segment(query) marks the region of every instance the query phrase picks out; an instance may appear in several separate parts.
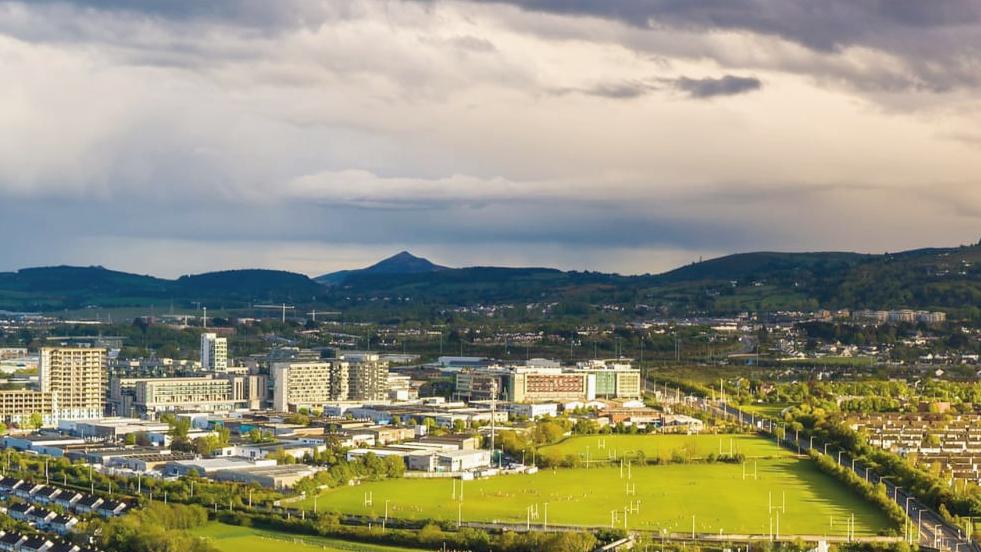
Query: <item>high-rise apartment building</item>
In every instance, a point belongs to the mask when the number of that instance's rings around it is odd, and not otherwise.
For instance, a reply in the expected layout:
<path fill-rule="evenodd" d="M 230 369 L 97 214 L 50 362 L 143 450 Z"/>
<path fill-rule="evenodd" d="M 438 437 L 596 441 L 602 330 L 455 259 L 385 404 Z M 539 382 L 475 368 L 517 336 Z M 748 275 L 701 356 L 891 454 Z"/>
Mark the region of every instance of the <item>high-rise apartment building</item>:
<path fill-rule="evenodd" d="M 58 419 L 84 419 L 101 417 L 104 413 L 107 366 L 107 351 L 101 348 L 75 347 L 46 347 L 41 349 L 39 367 L 39 392 L 53 394 L 53 418 Z"/>
<path fill-rule="evenodd" d="M 215 333 L 206 332 L 201 334 L 200 354 L 202 370 L 214 373 L 222 373 L 226 372 L 228 368 L 227 351 L 227 338 L 219 336 Z"/>
<path fill-rule="evenodd" d="M 348 363 L 337 360 L 318 360 L 320 361 L 277 362 L 272 364 L 271 373 L 273 380 L 273 408 L 280 411 L 287 411 L 302 408 L 320 408 L 326 402 L 337 400 L 346 400 L 348 396 Z"/>
<path fill-rule="evenodd" d="M 387 399 L 388 391 L 388 363 L 379 359 L 379 355 L 371 354 L 362 355 L 357 362 L 350 363 L 348 373 L 349 399 L 359 401 L 379 401 Z"/>

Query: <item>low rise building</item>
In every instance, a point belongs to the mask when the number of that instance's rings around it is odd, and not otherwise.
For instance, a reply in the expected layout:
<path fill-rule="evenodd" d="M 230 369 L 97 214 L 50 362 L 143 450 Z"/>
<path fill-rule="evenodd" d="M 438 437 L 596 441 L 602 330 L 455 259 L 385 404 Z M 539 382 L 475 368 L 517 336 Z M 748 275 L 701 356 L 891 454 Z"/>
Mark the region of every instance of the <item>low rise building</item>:
<path fill-rule="evenodd" d="M 39 434 L 15 435 L 7 435 L 3 437 L 2 442 L 3 448 L 9 448 L 20 451 L 30 451 L 51 456 L 62 456 L 65 447 L 84 444 L 85 440 L 81 438 L 49 433 L 43 433 Z"/>
<path fill-rule="evenodd" d="M 257 484 L 264 487 L 278 490 L 292 488 L 298 481 L 316 474 L 318 469 L 304 465 L 274 465 L 234 470 L 219 470 L 214 473 L 214 479 L 220 481 L 230 481 L 248 484 Z"/>
<path fill-rule="evenodd" d="M 245 470 L 257 467 L 274 466 L 278 463 L 274 460 L 257 460 L 251 461 L 243 458 L 233 457 L 222 457 L 220 458 L 210 458 L 191 460 L 179 460 L 166 464 L 163 469 L 165 474 L 171 476 L 185 476 L 189 475 L 210 476 L 221 470 L 231 471 L 238 470 Z"/>

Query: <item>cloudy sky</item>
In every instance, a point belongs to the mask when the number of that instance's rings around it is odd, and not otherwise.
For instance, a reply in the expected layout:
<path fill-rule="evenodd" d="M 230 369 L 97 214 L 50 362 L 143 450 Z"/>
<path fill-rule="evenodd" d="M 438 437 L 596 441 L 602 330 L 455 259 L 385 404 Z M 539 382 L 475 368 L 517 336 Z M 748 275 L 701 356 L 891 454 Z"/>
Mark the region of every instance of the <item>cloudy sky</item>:
<path fill-rule="evenodd" d="M 981 237 L 981 4 L 975 0 L 566 0 L 458 1 L 172 0 L 0 1 L 0 271 L 45 264 L 92 264 L 168 276 L 232 267 L 278 267 L 311 274 L 364 265 L 404 248 L 446 264 L 542 265 L 633 273 L 656 272 L 703 257 L 760 249 L 884 251 L 975 242 Z"/>

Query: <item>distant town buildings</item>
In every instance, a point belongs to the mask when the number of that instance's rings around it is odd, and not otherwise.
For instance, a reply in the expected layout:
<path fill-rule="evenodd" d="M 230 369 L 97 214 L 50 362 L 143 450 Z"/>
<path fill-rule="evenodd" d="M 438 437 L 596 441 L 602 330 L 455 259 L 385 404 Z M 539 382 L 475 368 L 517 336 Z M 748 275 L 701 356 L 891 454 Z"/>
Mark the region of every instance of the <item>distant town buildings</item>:
<path fill-rule="evenodd" d="M 920 322 L 930 324 L 943 323 L 946 319 L 946 313 L 942 312 L 932 312 L 920 310 L 902 309 L 889 311 L 881 310 L 855 310 L 850 317 L 857 321 L 879 323 L 890 323 L 907 322 L 911 323 Z"/>

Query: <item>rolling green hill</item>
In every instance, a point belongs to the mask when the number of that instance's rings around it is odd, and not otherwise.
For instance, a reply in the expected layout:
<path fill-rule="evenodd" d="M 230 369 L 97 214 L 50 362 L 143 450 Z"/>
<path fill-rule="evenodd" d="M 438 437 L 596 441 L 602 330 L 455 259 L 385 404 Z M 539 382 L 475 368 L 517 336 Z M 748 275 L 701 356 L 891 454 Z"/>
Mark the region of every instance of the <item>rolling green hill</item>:
<path fill-rule="evenodd" d="M 322 286 L 304 275 L 282 271 L 268 270 L 235 270 L 183 276 L 176 280 L 171 280 L 110 270 L 99 266 L 85 267 L 56 266 L 23 269 L 16 272 L 0 273 L 0 310 L 44 311 L 81 308 L 92 305 L 104 308 L 137 306 L 174 301 L 178 304 L 196 302 L 214 302 L 229 306 L 243 306 L 255 301 L 316 301 L 325 290 Z"/>
<path fill-rule="evenodd" d="M 146 305 L 165 301 L 214 304 L 234 308 L 257 302 L 287 302 L 305 305 L 328 305 L 334 308 L 361 308 L 367 305 L 386 305 L 388 309 L 495 304 L 555 303 L 559 313 L 583 314 L 600 305 L 616 305 L 628 312 L 649 307 L 663 313 L 687 314 L 692 313 L 721 314 L 743 311 L 810 310 L 821 308 L 916 308 L 945 310 L 957 316 L 981 319 L 981 244 L 951 248 L 934 248 L 879 255 L 832 252 L 796 253 L 764 252 L 736 254 L 691 264 L 659 275 L 628 276 L 595 272 L 562 271 L 550 268 L 444 267 L 404 252 L 367 268 L 329 273 L 314 280 L 299 274 L 274 270 L 232 270 L 185 276 L 172 280 L 115 271 L 99 267 L 42 267 L 0 274 L 0 309 L 44 311 L 97 305 L 101 307 Z"/>

